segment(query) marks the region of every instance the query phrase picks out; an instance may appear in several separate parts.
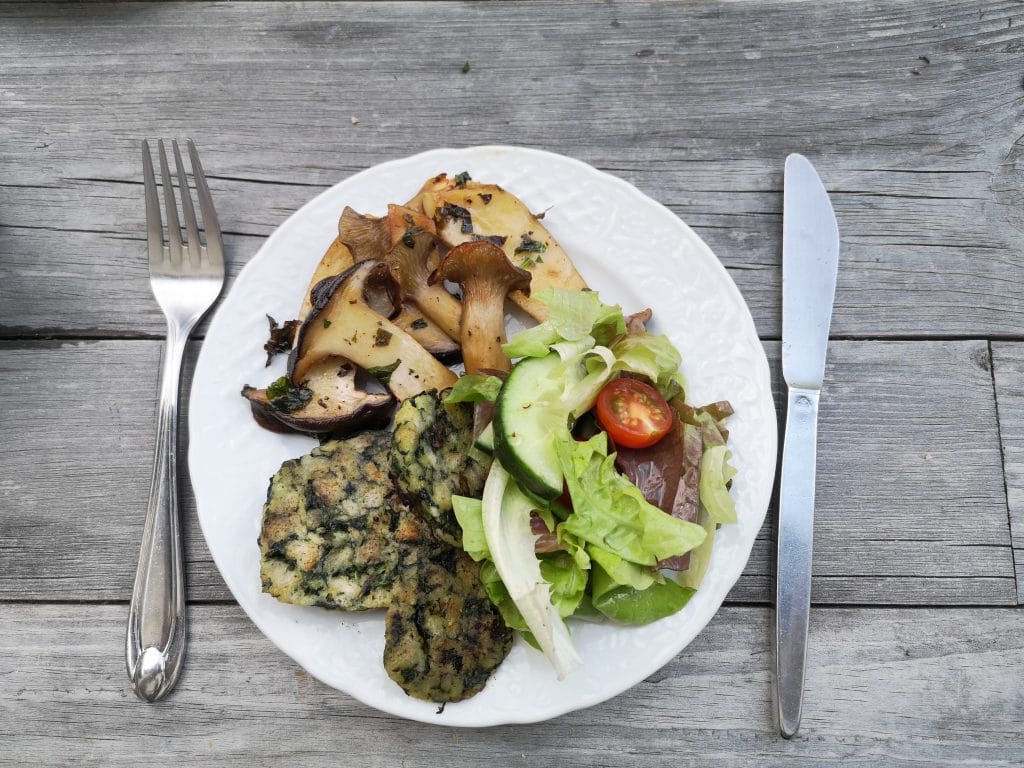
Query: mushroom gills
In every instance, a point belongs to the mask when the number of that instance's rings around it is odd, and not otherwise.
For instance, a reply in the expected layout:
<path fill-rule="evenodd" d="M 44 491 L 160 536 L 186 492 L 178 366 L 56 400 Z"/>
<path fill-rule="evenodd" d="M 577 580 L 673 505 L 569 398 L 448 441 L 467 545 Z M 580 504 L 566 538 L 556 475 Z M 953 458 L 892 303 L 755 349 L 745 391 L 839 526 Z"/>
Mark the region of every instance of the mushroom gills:
<path fill-rule="evenodd" d="M 339 274 L 355 262 L 384 259 L 396 241 L 404 237 L 406 228 L 416 227 L 434 233 L 433 220 L 424 216 L 420 210 L 398 206 L 389 206 L 388 218 L 381 218 L 360 214 L 350 207 L 345 208 L 339 222 L 339 235 L 337 241 L 349 250 L 350 260 L 342 269 L 332 273 L 324 273 L 322 277 Z M 420 311 L 411 300 L 403 300 L 398 313 L 390 318 L 394 324 L 408 333 L 433 355 L 443 362 L 454 363 L 461 359 L 457 339 L 453 339 Z"/>
<path fill-rule="evenodd" d="M 423 230 L 402 238 L 392 247 L 385 260 L 392 276 L 398 284 L 403 301 L 412 301 L 427 318 L 435 322 L 444 333 L 454 340 L 460 339 L 460 320 L 462 312 L 461 303 L 441 285 L 428 283 L 431 272 L 430 264 L 436 255 L 435 238 L 429 231 Z"/>
<path fill-rule="evenodd" d="M 392 301 L 397 297 L 384 263 L 376 261 L 367 261 L 356 264 L 344 273 L 319 284 L 313 292 L 313 310 L 298 332 L 295 346 L 289 360 L 289 374 L 292 382 L 303 383 L 316 365 L 328 358 L 345 357 L 381 381 L 400 401 L 429 389 L 441 389 L 453 385 L 456 375 L 435 358 L 405 331 L 373 310 L 367 300 L 367 293 L 372 290 L 383 289 L 391 293 Z"/>

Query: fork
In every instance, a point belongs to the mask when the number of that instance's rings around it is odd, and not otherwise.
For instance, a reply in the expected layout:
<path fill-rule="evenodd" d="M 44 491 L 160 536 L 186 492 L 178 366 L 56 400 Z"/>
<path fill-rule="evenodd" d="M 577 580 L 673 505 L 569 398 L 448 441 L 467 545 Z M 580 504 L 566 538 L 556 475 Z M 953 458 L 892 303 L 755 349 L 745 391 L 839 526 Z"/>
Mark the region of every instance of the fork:
<path fill-rule="evenodd" d="M 182 667 L 186 638 L 185 602 L 177 484 L 178 399 L 183 351 L 193 327 L 216 301 L 224 282 L 223 246 L 219 224 L 195 145 L 186 141 L 207 243 L 201 245 L 198 225 L 177 140 L 172 142 L 186 233 L 184 244 L 163 140 L 158 144 L 167 227 L 164 231 L 149 144 L 142 141 L 145 196 L 151 289 L 168 322 L 162 357 L 162 372 L 151 488 L 141 550 L 129 612 L 126 643 L 127 670 L 133 691 L 147 703 L 162 699 L 174 686 Z"/>

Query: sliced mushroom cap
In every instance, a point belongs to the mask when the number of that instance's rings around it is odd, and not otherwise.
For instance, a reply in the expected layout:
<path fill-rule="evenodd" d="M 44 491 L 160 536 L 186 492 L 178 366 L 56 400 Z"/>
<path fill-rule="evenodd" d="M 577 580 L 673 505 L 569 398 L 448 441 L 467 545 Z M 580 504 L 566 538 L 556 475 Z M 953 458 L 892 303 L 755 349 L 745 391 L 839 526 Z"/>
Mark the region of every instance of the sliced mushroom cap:
<path fill-rule="evenodd" d="M 411 247 L 412 237 L 423 231 L 428 232 L 432 235 L 436 235 L 436 228 L 433 218 L 425 215 L 417 209 L 392 204 L 388 206 L 388 213 L 385 220 L 389 239 L 389 248 L 403 240 Z"/>
<path fill-rule="evenodd" d="M 389 319 L 398 327 L 410 335 L 422 346 L 440 361 L 446 364 L 453 364 L 461 362 L 461 350 L 458 341 L 452 339 L 422 313 L 417 306 L 410 301 L 403 301 L 399 313 Z"/>
<path fill-rule="evenodd" d="M 249 386 L 243 387 L 242 394 L 250 403 L 253 415 L 257 422 L 266 428 L 282 432 L 298 432 L 341 437 L 358 430 L 384 423 L 388 420 L 395 398 L 387 392 L 367 392 L 360 389 L 356 381 L 356 368 L 341 361 L 327 359 L 310 371 L 304 385 L 311 393 L 305 405 L 295 410 L 283 410 L 275 406 L 265 389 L 257 389 Z"/>
<path fill-rule="evenodd" d="M 414 235 L 421 231 L 434 232 L 434 224 L 432 219 L 423 215 L 421 211 L 412 208 L 390 205 L 387 218 L 379 218 L 358 213 L 350 207 L 346 207 L 339 222 L 338 242 L 349 249 L 351 258 L 346 268 L 355 262 L 370 260 L 383 260 L 394 245 L 408 234 Z M 451 337 L 429 318 L 410 300 L 406 299 L 402 302 L 398 313 L 389 319 L 412 336 L 433 355 L 444 362 L 457 362 L 460 358 L 457 338 Z M 320 275 L 338 274 L 344 269 L 340 269 L 335 272 Z"/>
<path fill-rule="evenodd" d="M 443 389 L 453 384 L 457 377 L 404 331 L 374 309 L 370 303 L 374 294 L 384 292 L 393 304 L 397 299 L 395 287 L 386 266 L 380 261 L 365 261 L 355 265 L 341 275 L 318 284 L 312 292 L 312 312 L 299 330 L 289 361 L 289 376 L 294 383 L 302 384 L 325 359 L 340 357 L 351 361 L 374 376 L 401 400 L 429 389 Z"/>
<path fill-rule="evenodd" d="M 468 373 L 478 373 L 490 369 L 508 372 L 511 362 L 501 348 L 505 341 L 505 299 L 510 292 L 519 290 L 529 295 L 531 277 L 530 273 L 511 264 L 501 248 L 486 240 L 479 240 L 457 246 L 448 253 L 430 278 L 431 284 L 446 280 L 459 283 L 463 290 L 461 328 L 461 343 L 464 362 Z"/>
<path fill-rule="evenodd" d="M 406 205 L 406 207 L 420 210 L 428 216 L 434 216 L 434 193 L 441 191 L 450 187 L 452 183 L 445 172 L 427 180 L 416 194 Z"/>
<path fill-rule="evenodd" d="M 468 181 L 460 185 L 451 180 L 446 187 L 434 186 L 424 194 L 424 210 L 434 215 L 439 241 L 443 247 L 454 247 L 462 243 L 483 238 L 495 238 L 512 263 L 530 272 L 533 276 L 532 287 L 535 292 L 547 287 L 559 287 L 572 290 L 584 290 L 587 286 L 569 258 L 550 233 L 522 201 L 499 186 Z M 547 320 L 547 306 L 518 290 L 511 295 L 511 300 L 538 321 Z"/>
<path fill-rule="evenodd" d="M 460 321 L 462 310 L 460 303 L 441 285 L 427 283 L 431 273 L 430 261 L 435 249 L 435 238 L 429 231 L 423 230 L 402 238 L 391 249 L 385 261 L 393 277 L 398 283 L 403 300 L 412 301 L 424 315 L 435 322 L 447 335 L 456 340 L 460 338 Z"/>
<path fill-rule="evenodd" d="M 355 261 L 349 248 L 343 243 L 339 237 L 334 240 L 322 258 L 314 272 L 304 296 L 298 319 L 303 320 L 307 317 L 312 307 L 310 296 L 313 288 L 320 282 L 326 278 L 340 274 L 351 266 Z"/>

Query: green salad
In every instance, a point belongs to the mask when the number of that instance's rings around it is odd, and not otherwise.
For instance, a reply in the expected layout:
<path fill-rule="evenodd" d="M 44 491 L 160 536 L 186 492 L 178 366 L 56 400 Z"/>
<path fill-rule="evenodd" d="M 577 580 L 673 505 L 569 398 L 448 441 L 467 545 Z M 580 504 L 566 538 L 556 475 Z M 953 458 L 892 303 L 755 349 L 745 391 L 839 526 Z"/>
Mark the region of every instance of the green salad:
<path fill-rule="evenodd" d="M 560 679 L 581 662 L 565 621 L 572 618 L 644 625 L 680 611 L 694 594 L 709 563 L 717 525 L 737 522 L 729 489 L 734 475 L 723 421 L 732 411 L 726 402 L 697 409 L 687 402 L 680 355 L 666 336 L 646 332 L 642 322 L 629 321 L 620 307 L 603 304 L 595 292 L 546 289 L 533 296 L 550 310 L 547 321 L 514 335 L 502 349 L 515 363 L 505 381 L 493 376 L 461 376 L 447 402 L 493 403 L 493 418 L 474 448 L 493 457 L 481 499 L 457 496 L 452 499 L 467 553 L 482 564 L 482 581 L 507 624 L 548 657 Z M 612 427 L 598 400 L 620 378 L 623 391 L 639 380 L 667 404 L 672 424 L 651 448 L 628 448 L 632 461 L 649 462 L 671 473 L 675 497 L 657 507 L 617 464 L 627 450 L 629 433 Z M 621 398 L 609 400 L 626 429 L 644 415 Z"/>

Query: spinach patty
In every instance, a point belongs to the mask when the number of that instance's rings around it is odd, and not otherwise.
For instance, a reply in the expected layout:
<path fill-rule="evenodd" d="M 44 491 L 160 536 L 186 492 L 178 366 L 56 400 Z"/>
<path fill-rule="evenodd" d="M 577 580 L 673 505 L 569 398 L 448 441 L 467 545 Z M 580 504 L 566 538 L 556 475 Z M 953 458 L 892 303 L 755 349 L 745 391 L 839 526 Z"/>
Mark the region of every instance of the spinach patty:
<path fill-rule="evenodd" d="M 486 470 L 465 455 L 471 441 L 471 408 L 445 408 L 437 393 L 425 393 L 406 402 L 399 412 L 394 433 L 375 431 L 325 443 L 304 457 L 285 462 L 270 482 L 259 541 L 263 590 L 286 603 L 350 610 L 386 608 L 384 666 L 390 677 L 412 697 L 437 702 L 456 702 L 478 693 L 510 650 L 513 636 L 481 585 L 479 565 L 450 541 L 461 542 L 461 533 L 451 508 L 452 493 L 479 494 Z"/>
<path fill-rule="evenodd" d="M 286 461 L 270 482 L 260 537 L 262 590 L 287 603 L 353 610 L 383 608 L 389 606 L 401 549 L 394 536 L 399 517 L 388 471 L 391 437 L 387 431 L 373 431 L 343 440 L 329 441 L 300 459 Z"/>
<path fill-rule="evenodd" d="M 479 497 L 486 477 L 486 469 L 468 455 L 472 444 L 472 406 L 467 403 L 446 406 L 442 401 L 443 393 L 428 391 L 406 400 L 396 413 L 391 459 L 391 468 L 396 487 L 406 503 L 427 522 L 436 537 L 461 549 L 461 530 L 454 515 L 451 499 L 453 494 Z"/>
<path fill-rule="evenodd" d="M 480 691 L 511 649 L 513 634 L 487 596 L 480 579 L 480 566 L 464 552 L 434 538 L 428 531 L 419 542 L 406 548 L 402 557 L 400 574 L 385 623 L 384 666 L 390 677 L 412 697 L 434 702 L 455 702 L 471 697 Z"/>

